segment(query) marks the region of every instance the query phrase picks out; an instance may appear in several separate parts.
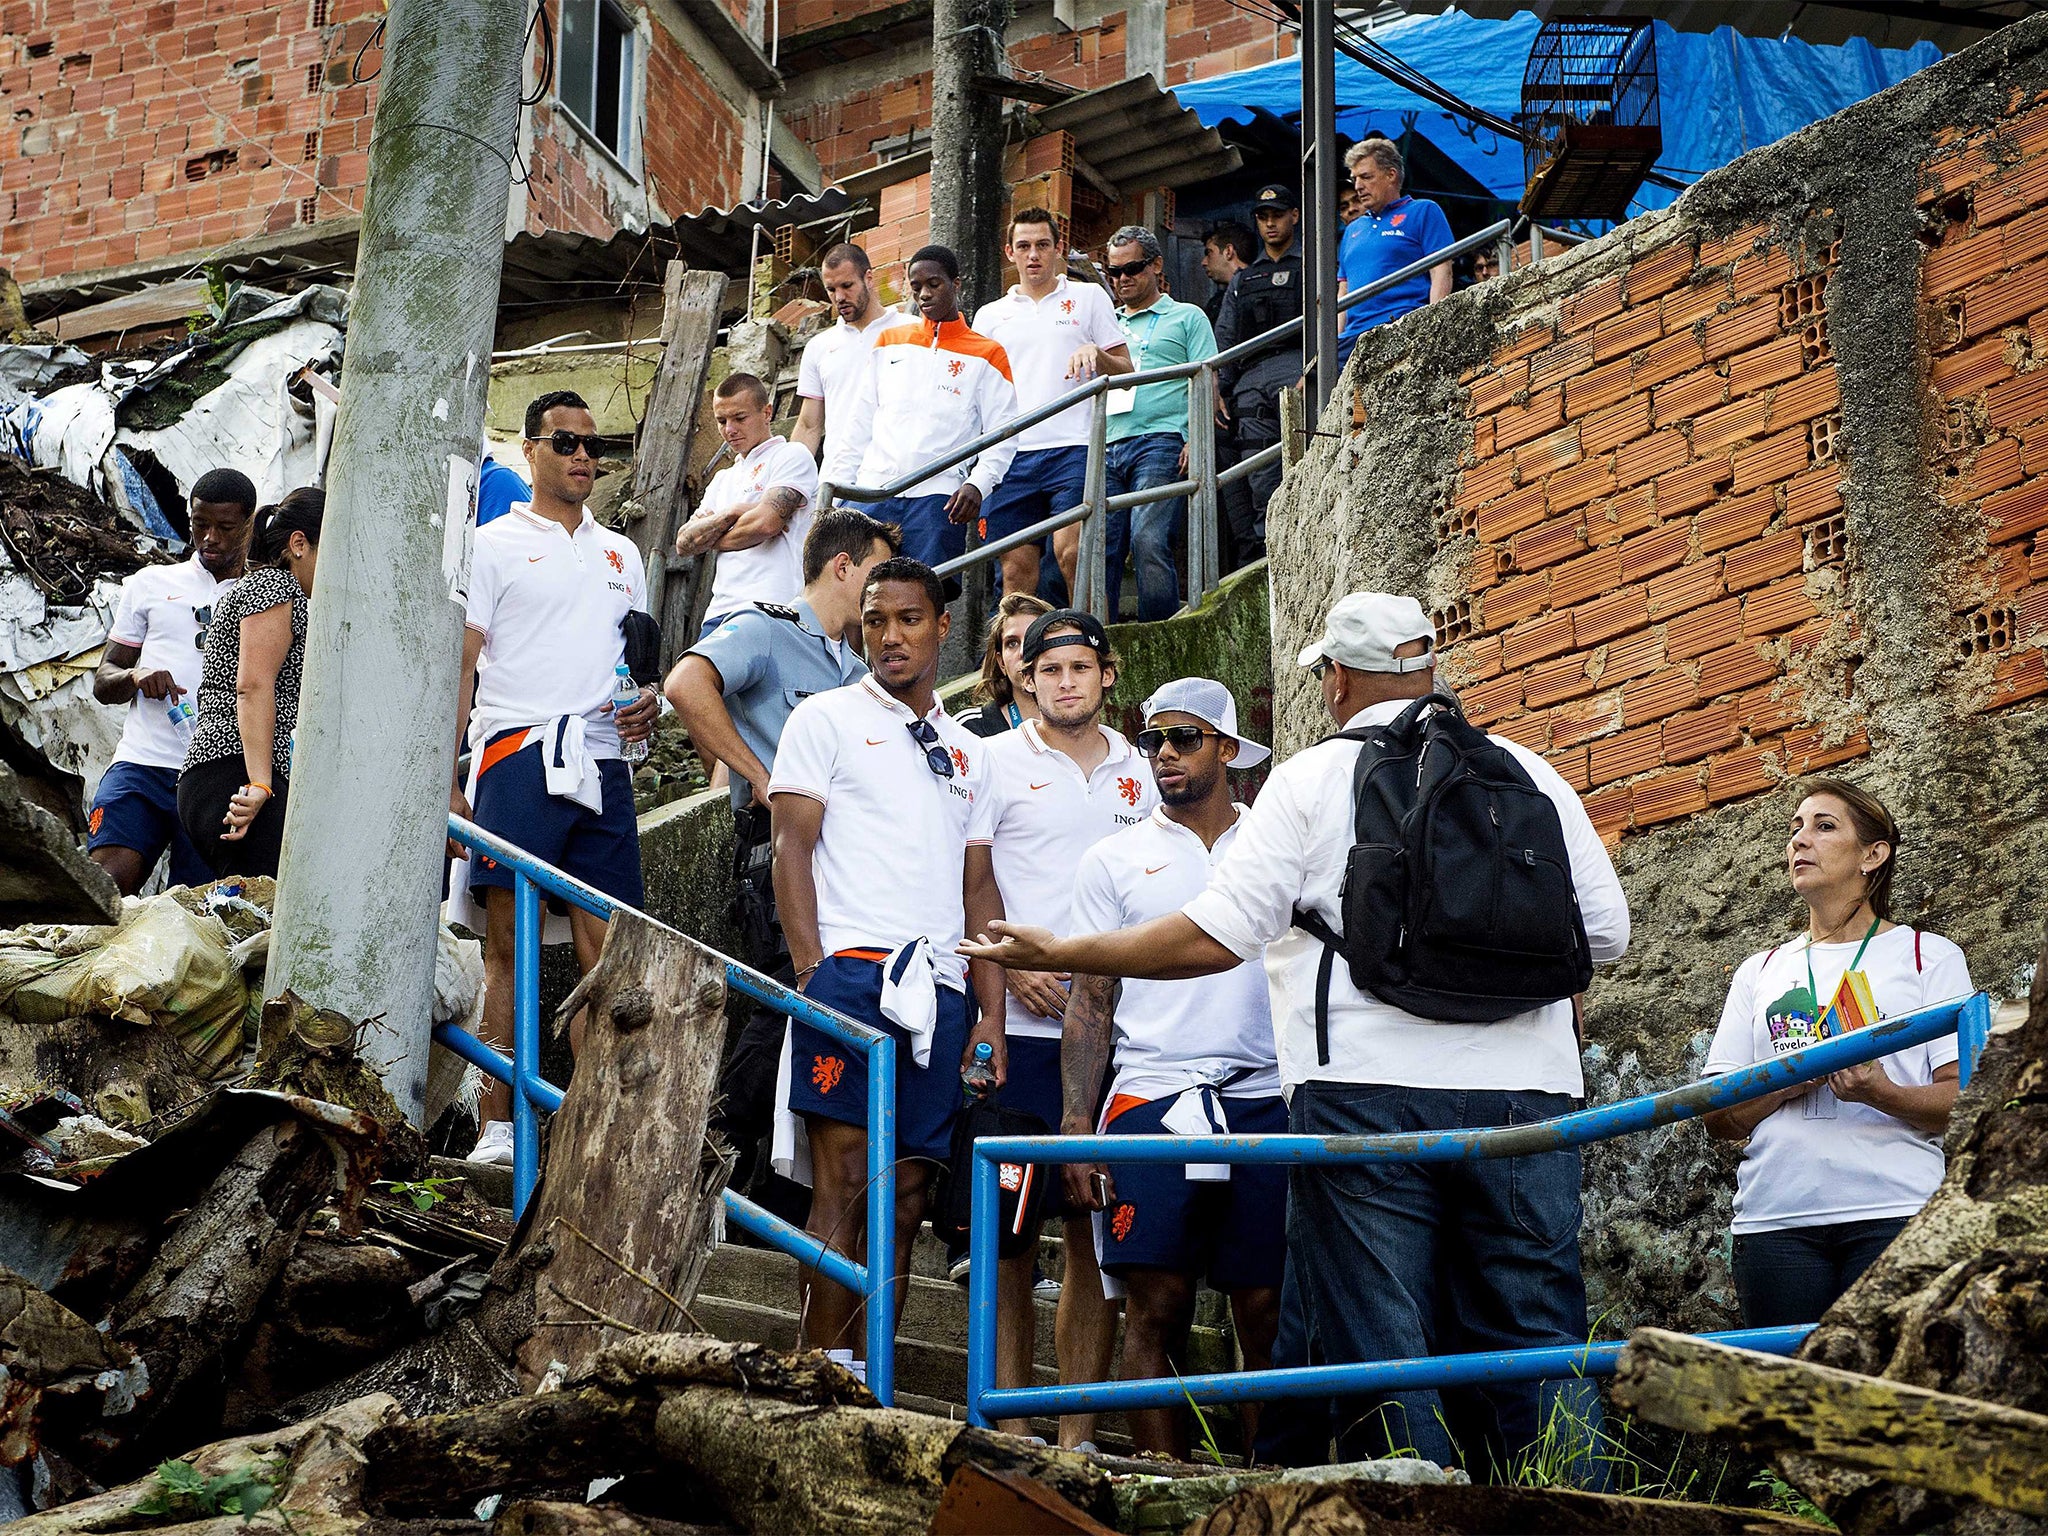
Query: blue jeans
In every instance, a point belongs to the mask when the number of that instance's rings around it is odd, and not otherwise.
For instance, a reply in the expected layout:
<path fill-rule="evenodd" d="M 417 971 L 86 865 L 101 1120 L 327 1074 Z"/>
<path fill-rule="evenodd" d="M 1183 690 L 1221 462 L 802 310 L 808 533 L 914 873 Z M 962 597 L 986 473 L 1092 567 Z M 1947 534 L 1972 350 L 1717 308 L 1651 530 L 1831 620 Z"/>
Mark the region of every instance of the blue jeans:
<path fill-rule="evenodd" d="M 1825 1311 L 1867 1270 L 1906 1226 L 1906 1218 L 1881 1218 L 1740 1234 L 1733 1238 L 1734 1271 L 1744 1327 L 1774 1327 L 1818 1322 Z"/>
<path fill-rule="evenodd" d="M 1295 1168 L 1291 1176 L 1288 1224 L 1289 1254 L 1307 1315 L 1310 1355 L 1317 1362 L 1366 1361 L 1581 1344 L 1589 1337 L 1579 1257 L 1580 1153 L 1567 1149 L 1505 1159 L 1434 1164 L 1393 1163 Z M 1550 1423 L 1575 1447 L 1575 1482 L 1597 1488 L 1604 1462 L 1593 1459 L 1602 1423 L 1598 1392 L 1589 1380 L 1567 1380 L 1376 1394 L 1337 1402 L 1340 1460 L 1382 1457 L 1406 1447 L 1438 1464 L 1463 1465 L 1477 1479 L 1502 1481 Z M 1530 1091 L 1453 1090 L 1310 1082 L 1296 1088 L 1289 1110 L 1293 1132 L 1320 1135 L 1429 1132 L 1528 1123 L 1568 1111 L 1568 1096 Z"/>
<path fill-rule="evenodd" d="M 1186 512 L 1185 497 L 1147 503 L 1110 514 L 1107 535 L 1107 596 L 1111 621 L 1117 617 L 1124 558 L 1135 538 L 1135 562 L 1139 601 L 1137 619 L 1147 622 L 1171 616 L 1181 605 L 1172 543 Z M 1109 443 L 1105 461 L 1107 493 L 1114 496 L 1174 482 L 1180 478 L 1179 462 L 1184 440 L 1175 433 L 1152 433 Z"/>

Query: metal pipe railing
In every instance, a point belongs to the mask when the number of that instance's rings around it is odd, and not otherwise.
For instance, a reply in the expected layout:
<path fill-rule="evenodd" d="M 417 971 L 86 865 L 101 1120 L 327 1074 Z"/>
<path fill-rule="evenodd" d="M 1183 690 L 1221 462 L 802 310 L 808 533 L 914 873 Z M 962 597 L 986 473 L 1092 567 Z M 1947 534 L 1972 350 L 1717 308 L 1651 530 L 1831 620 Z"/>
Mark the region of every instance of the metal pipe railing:
<path fill-rule="evenodd" d="M 864 1299 L 868 1386 L 884 1404 L 893 1400 L 895 1268 L 895 1043 L 892 1038 L 815 1001 L 736 960 L 711 951 L 723 964 L 728 987 L 834 1038 L 868 1059 L 866 1263 L 856 1263 L 731 1190 L 723 1192 L 727 1219 Z M 540 1114 L 560 1110 L 564 1093 L 540 1076 L 539 983 L 542 890 L 606 920 L 624 911 L 680 937 L 679 931 L 599 891 L 469 821 L 451 814 L 447 826 L 452 839 L 514 873 L 514 1052 L 510 1059 L 458 1026 L 443 1023 L 434 1030 L 435 1040 L 513 1090 L 514 1214 L 523 1214 L 539 1181 Z"/>
<path fill-rule="evenodd" d="M 1990 1030 L 1990 999 L 1980 993 L 1886 1020 L 1752 1066 L 1655 1094 L 1590 1107 L 1542 1122 L 1465 1131 L 1368 1135 L 1052 1136 L 981 1138 L 973 1146 L 970 1240 L 967 1406 L 970 1422 L 985 1428 L 998 1418 L 1293 1397 L 1331 1397 L 1394 1389 L 1418 1390 L 1481 1380 L 1537 1380 L 1610 1373 L 1621 1343 L 1493 1352 L 1392 1362 L 1353 1362 L 1264 1372 L 1006 1389 L 995 1388 L 997 1226 L 1002 1165 L 1065 1163 L 1360 1165 L 1370 1163 L 1432 1163 L 1512 1157 L 1575 1147 L 1637 1133 L 1740 1104 L 1953 1033 L 1958 1034 L 1960 1079 L 1967 1086 Z M 1789 1330 L 1783 1349 L 1795 1348 L 1804 1330 Z"/>
<path fill-rule="evenodd" d="M 1220 558 L 1214 544 L 1219 487 L 1243 478 L 1282 457 L 1277 444 L 1216 474 L 1214 401 L 1221 370 L 1299 336 L 1304 322 L 1298 317 L 1204 359 L 1094 378 L 878 488 L 822 482 L 820 505 L 839 500 L 870 504 L 900 496 L 932 477 L 963 465 L 988 449 L 1085 401 L 1093 403 L 1088 450 L 1091 487 L 1105 475 L 1107 391 L 1189 380 L 1189 475 L 1185 481 L 1110 498 L 1090 490 L 1083 505 L 1004 539 L 980 545 L 936 568 L 940 575 L 957 575 L 1078 520 L 1084 523 L 1077 583 L 1092 595 L 1072 594 L 1075 604 L 1110 622 L 1116 617 L 1101 611 L 1107 595 L 1106 576 L 1094 581 L 1087 568 L 1092 560 L 1106 562 L 1107 534 L 1099 514 L 1178 496 L 1190 496 L 1188 608 L 1195 607 L 1220 579 Z M 1513 223 L 1505 219 L 1341 297 L 1336 305 L 1339 313 L 1464 254 L 1508 237 Z"/>

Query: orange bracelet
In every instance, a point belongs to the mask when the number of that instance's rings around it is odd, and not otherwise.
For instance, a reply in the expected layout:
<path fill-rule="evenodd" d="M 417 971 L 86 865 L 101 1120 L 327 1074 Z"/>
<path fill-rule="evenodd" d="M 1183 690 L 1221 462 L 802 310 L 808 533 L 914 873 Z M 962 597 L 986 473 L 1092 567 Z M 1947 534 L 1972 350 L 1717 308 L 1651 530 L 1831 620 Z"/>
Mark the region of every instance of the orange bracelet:
<path fill-rule="evenodd" d="M 260 790 L 266 798 L 274 797 L 270 786 L 251 782 L 241 786 L 242 790 Z"/>

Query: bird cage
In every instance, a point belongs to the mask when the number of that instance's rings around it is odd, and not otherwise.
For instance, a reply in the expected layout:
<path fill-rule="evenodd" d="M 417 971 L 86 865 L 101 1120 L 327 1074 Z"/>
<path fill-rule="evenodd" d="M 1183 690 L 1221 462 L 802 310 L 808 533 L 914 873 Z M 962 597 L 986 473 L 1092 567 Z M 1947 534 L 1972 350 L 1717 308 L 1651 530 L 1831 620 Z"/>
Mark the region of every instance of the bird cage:
<path fill-rule="evenodd" d="M 1541 26 L 1525 69 L 1518 122 L 1523 129 L 1526 189 L 1520 205 L 1522 213 L 1543 221 L 1623 219 L 1640 184 L 1662 153 L 1654 31 L 1649 19 L 1572 16 L 1551 18 Z"/>

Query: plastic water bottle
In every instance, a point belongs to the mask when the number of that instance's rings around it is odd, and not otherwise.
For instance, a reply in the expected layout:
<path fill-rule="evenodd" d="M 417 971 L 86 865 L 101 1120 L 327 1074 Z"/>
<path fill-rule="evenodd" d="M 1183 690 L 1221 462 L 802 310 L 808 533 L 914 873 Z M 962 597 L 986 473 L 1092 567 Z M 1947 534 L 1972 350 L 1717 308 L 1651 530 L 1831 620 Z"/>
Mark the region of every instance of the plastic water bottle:
<path fill-rule="evenodd" d="M 196 726 L 196 712 L 188 696 L 167 700 L 167 716 L 173 725 L 182 735 L 189 736 Z"/>
<path fill-rule="evenodd" d="M 997 1080 L 992 1061 L 992 1045 L 985 1041 L 975 1045 L 971 1063 L 962 1073 L 962 1081 L 965 1098 L 971 1102 L 985 1097 L 995 1090 Z"/>
<path fill-rule="evenodd" d="M 621 663 L 615 670 L 615 686 L 612 700 L 615 713 L 639 701 L 641 690 L 632 677 L 629 667 Z M 639 763 L 647 757 L 650 748 L 646 739 L 633 742 L 621 741 L 621 755 L 628 763 Z"/>

